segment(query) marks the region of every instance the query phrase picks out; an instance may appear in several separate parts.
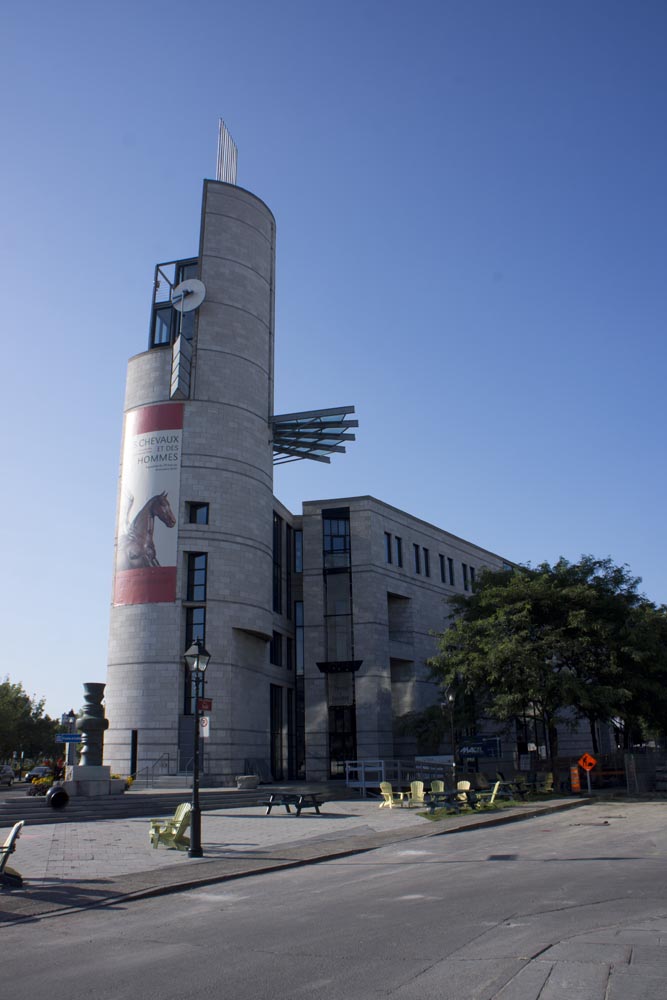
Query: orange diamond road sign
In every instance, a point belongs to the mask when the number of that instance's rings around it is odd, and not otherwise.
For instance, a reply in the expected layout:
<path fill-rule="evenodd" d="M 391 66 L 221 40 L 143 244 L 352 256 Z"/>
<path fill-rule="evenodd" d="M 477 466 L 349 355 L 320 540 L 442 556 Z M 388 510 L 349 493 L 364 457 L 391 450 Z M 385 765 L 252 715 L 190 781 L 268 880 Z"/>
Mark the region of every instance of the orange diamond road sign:
<path fill-rule="evenodd" d="M 591 755 L 585 752 L 578 761 L 579 766 L 583 768 L 585 771 L 589 771 L 593 769 L 597 764 L 597 760 Z"/>

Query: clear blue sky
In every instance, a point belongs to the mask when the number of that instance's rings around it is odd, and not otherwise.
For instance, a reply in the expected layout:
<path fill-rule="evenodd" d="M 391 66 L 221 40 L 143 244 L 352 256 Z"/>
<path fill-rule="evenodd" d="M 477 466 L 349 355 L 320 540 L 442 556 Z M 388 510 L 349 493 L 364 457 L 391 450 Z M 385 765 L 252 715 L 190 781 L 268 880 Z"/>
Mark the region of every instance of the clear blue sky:
<path fill-rule="evenodd" d="M 5 402 L 1 675 L 46 699 L 51 715 L 81 706 L 83 681 L 105 680 L 117 478 L 126 359 L 145 349 L 154 263 L 196 253 L 202 178 L 214 176 L 217 118 L 224 117 L 239 147 L 239 183 L 266 200 L 278 220 L 276 411 L 355 403 L 360 423 L 357 442 L 327 467 L 303 462 L 278 470 L 275 493 L 295 512 L 303 499 L 370 494 L 517 561 L 534 563 L 589 553 L 628 564 L 652 601 L 667 602 L 667 562 L 664 543 L 667 202 L 667 5 L 661 0 L 502 0 L 407 0 L 115 2 L 33 0 L 2 7 L 3 154 L 0 158 L 3 395 Z"/>

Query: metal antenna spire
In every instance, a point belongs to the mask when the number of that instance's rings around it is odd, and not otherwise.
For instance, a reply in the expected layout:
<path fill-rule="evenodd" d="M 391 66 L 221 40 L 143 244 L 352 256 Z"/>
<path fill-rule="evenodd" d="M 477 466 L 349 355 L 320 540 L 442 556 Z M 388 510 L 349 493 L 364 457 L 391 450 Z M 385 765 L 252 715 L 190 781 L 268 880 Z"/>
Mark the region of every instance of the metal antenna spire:
<path fill-rule="evenodd" d="M 237 148 L 222 118 L 219 118 L 219 125 L 216 177 L 216 181 L 221 181 L 235 185 L 237 174 L 237 159 L 238 153 Z"/>

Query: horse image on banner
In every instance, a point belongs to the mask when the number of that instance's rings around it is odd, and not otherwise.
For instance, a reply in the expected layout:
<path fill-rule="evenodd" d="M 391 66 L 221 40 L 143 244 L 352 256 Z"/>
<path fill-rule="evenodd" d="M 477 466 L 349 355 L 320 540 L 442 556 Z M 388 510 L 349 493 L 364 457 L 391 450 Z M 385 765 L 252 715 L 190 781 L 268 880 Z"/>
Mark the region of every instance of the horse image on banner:
<path fill-rule="evenodd" d="M 118 543 L 117 570 L 127 570 L 151 566 L 160 566 L 157 555 L 154 539 L 154 522 L 156 517 L 169 528 L 176 526 L 176 520 L 168 500 L 166 490 L 160 494 L 154 495 L 142 508 L 132 521 L 128 522 L 125 534 L 120 537 Z M 135 499 L 130 495 L 127 509 L 128 514 Z"/>
<path fill-rule="evenodd" d="M 126 418 L 121 477 L 121 496 L 117 539 L 114 605 L 168 602 L 176 600 L 176 572 L 178 543 L 177 518 L 179 507 L 183 404 L 159 404 L 131 411 Z"/>

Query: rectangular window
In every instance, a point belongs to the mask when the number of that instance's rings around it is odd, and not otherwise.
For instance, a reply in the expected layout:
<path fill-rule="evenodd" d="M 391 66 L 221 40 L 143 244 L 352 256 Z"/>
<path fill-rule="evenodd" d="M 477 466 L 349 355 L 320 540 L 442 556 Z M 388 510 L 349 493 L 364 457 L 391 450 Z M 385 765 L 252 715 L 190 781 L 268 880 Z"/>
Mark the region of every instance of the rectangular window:
<path fill-rule="evenodd" d="M 385 560 L 387 564 L 392 564 L 392 537 L 390 533 L 386 532 L 384 533 L 385 549 Z"/>
<path fill-rule="evenodd" d="M 430 557 L 428 548 L 423 548 L 423 556 L 424 574 L 426 577 L 430 577 Z"/>
<path fill-rule="evenodd" d="M 474 586 L 476 577 L 475 574 L 475 568 L 472 566 L 469 567 L 470 571 L 470 576 L 471 586 Z"/>
<path fill-rule="evenodd" d="M 326 661 L 342 662 L 353 659 L 352 617 L 351 608 L 351 558 L 349 508 L 322 510 L 323 529 L 325 604 Z"/>
<path fill-rule="evenodd" d="M 396 566 L 403 568 L 402 542 L 401 537 L 395 536 L 394 540 L 395 544 L 395 554 Z"/>
<path fill-rule="evenodd" d="M 325 616 L 332 616 L 351 615 L 350 574 L 346 572 L 340 573 L 330 573 L 326 575 Z"/>
<path fill-rule="evenodd" d="M 440 576 L 442 583 L 446 583 L 446 567 L 445 558 L 443 554 L 439 554 L 439 558 Z"/>
<path fill-rule="evenodd" d="M 188 512 L 188 522 L 192 524 L 209 524 L 209 504 L 201 502 L 190 502 L 187 504 Z"/>
<path fill-rule="evenodd" d="M 294 605 L 295 637 L 295 654 L 296 672 L 298 676 L 302 676 L 304 672 L 304 606 L 302 601 L 297 601 Z"/>
<path fill-rule="evenodd" d="M 455 586 L 454 565 L 453 559 L 449 556 L 447 559 L 448 568 L 449 584 L 451 586 Z"/>
<path fill-rule="evenodd" d="M 420 549 L 419 545 L 415 544 L 413 545 L 414 559 L 414 571 L 417 575 L 421 573 L 421 566 Z"/>
<path fill-rule="evenodd" d="M 283 666 L 283 637 L 280 632 L 274 631 L 270 643 L 270 662 L 277 666 Z"/>
<path fill-rule="evenodd" d="M 279 614 L 282 612 L 282 519 L 278 514 L 274 512 L 273 517 L 273 611 Z"/>
<path fill-rule="evenodd" d="M 341 568 L 350 566 L 350 537 L 349 510 L 331 512 L 322 511 L 323 523 L 323 536 L 324 564 L 325 568 Z"/>
<path fill-rule="evenodd" d="M 465 591 L 469 591 L 469 581 L 468 566 L 464 563 L 462 563 L 463 586 Z"/>
<path fill-rule="evenodd" d="M 294 571 L 299 574 L 303 572 L 303 530 L 294 530 Z"/>
<path fill-rule="evenodd" d="M 292 576 L 293 554 L 293 531 L 290 525 L 286 524 L 285 529 L 285 552 L 286 574 L 286 592 L 285 609 L 286 617 L 290 620 L 292 613 Z"/>
<path fill-rule="evenodd" d="M 155 307 L 153 321 L 153 327 L 151 341 L 151 346 L 159 346 L 168 345 L 171 341 L 171 330 L 173 311 L 170 300 Z"/>
<path fill-rule="evenodd" d="M 207 598 L 206 592 L 207 588 L 207 553 L 187 553 L 187 585 L 186 598 L 188 601 L 201 602 L 205 602 Z"/>
<path fill-rule="evenodd" d="M 282 690 L 281 686 L 270 684 L 270 764 L 273 781 L 279 781 L 283 779 L 283 703 Z"/>
<path fill-rule="evenodd" d="M 294 669 L 294 641 L 291 636 L 287 636 L 285 640 L 285 666 L 291 673 Z"/>
<path fill-rule="evenodd" d="M 205 645 L 206 608 L 202 607 L 188 607 L 186 610 L 186 626 L 185 647 L 186 651 L 198 638 Z"/>

